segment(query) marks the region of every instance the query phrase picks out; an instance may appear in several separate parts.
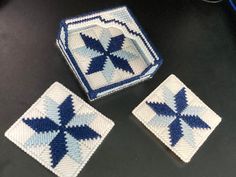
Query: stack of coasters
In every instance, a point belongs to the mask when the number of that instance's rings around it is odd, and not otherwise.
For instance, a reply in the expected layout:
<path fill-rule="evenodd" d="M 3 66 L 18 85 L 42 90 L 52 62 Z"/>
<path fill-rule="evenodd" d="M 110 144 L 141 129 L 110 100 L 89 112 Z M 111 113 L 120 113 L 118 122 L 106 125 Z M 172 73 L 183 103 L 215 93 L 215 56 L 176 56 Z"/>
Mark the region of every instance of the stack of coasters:
<path fill-rule="evenodd" d="M 59 48 L 63 54 L 67 62 L 77 78 L 87 93 L 90 101 L 137 83 L 152 77 L 155 72 L 160 66 L 162 63 L 162 59 L 160 59 L 140 27 L 137 22 L 126 7 L 121 7 L 113 9 L 99 12 L 64 20 L 60 24 L 60 30 L 56 41 Z"/>
<path fill-rule="evenodd" d="M 94 152 L 102 142 L 114 125 L 114 123 L 86 103 L 62 85 L 56 82 L 21 116 L 6 132 L 5 136 L 27 153 L 57 175 L 61 177 L 76 177 L 82 169 Z"/>
<path fill-rule="evenodd" d="M 193 156 L 208 137 L 220 122 L 221 118 L 215 113 L 206 105 L 174 75 L 171 75 L 158 87 L 142 102 L 133 110 L 133 114 L 158 138 L 177 155 L 185 162 L 189 162 Z"/>

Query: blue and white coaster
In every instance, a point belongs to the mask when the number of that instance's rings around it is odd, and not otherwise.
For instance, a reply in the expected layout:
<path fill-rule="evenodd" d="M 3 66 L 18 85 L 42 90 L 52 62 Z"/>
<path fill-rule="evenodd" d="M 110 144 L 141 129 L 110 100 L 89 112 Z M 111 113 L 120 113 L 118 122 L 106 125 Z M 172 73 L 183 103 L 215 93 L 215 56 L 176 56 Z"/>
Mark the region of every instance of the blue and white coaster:
<path fill-rule="evenodd" d="M 190 161 L 193 156 L 208 137 L 220 122 L 221 118 L 215 113 L 206 105 L 174 75 L 171 75 L 158 87 L 143 101 L 133 110 L 133 114 L 158 138 L 170 149 L 177 155 L 186 163 Z"/>
<path fill-rule="evenodd" d="M 56 82 L 13 124 L 6 132 L 5 136 L 28 154 L 34 158 L 47 168 L 60 177 L 76 177 L 112 128 L 114 124 L 113 122 L 100 113 L 62 85 Z"/>
<path fill-rule="evenodd" d="M 152 77 L 155 72 L 160 66 L 163 60 L 159 58 L 156 52 L 143 32 L 141 28 L 126 7 L 121 7 L 113 9 L 99 12 L 64 20 L 60 24 L 60 30 L 56 41 L 59 48 L 63 54 L 67 62 L 77 78 L 87 93 L 90 101 L 137 83 Z"/>

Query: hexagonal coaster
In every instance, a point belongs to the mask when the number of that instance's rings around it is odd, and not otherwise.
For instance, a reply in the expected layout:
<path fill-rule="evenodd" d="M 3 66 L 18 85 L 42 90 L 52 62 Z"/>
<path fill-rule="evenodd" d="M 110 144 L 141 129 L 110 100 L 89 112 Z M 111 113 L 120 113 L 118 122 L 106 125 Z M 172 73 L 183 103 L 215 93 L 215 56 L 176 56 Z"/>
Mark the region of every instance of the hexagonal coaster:
<path fill-rule="evenodd" d="M 174 75 L 171 75 L 159 86 L 133 110 L 133 114 L 158 138 L 170 149 L 186 163 L 190 161 L 193 156 L 208 137 L 220 122 L 221 118 L 215 113 L 206 105 L 189 89 Z"/>
<path fill-rule="evenodd" d="M 87 93 L 90 100 L 93 100 L 142 81 L 152 77 L 155 72 L 161 65 L 162 61 L 159 57 L 140 27 L 129 11 L 125 6 L 113 9 L 99 12 L 64 20 L 60 23 L 60 30 L 57 39 L 57 44 L 64 56 L 67 62 L 77 78 Z"/>
<path fill-rule="evenodd" d="M 6 132 L 5 136 L 28 154 L 34 158 L 47 168 L 60 177 L 76 177 L 98 147 L 102 142 L 114 125 L 114 123 L 85 102 L 62 85 L 56 82 L 13 124 Z"/>

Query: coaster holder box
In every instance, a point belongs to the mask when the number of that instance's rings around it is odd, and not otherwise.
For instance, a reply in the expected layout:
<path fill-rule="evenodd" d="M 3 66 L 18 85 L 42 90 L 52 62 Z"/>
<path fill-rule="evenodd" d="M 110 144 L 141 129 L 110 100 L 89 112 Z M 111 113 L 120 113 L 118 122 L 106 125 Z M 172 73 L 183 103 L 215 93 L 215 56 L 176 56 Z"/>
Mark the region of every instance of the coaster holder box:
<path fill-rule="evenodd" d="M 153 47 L 135 18 L 127 7 L 121 7 L 102 11 L 67 19 L 61 21 L 59 30 L 56 42 L 71 69 L 86 92 L 90 101 L 146 80 L 152 78 L 155 73 L 162 63 L 162 59 L 157 54 Z"/>

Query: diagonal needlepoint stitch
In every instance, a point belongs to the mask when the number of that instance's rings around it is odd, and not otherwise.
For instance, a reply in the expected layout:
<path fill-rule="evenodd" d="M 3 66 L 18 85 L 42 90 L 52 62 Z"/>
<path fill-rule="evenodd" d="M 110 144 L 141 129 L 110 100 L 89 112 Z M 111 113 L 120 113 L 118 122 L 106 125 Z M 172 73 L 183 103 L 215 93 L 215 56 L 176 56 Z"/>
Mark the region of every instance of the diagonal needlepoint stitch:
<path fill-rule="evenodd" d="M 5 133 L 6 137 L 8 138 L 16 144 L 27 153 L 33 157 L 54 173 L 61 177 L 67 176 L 68 177 L 75 177 L 82 169 L 98 146 L 99 146 L 108 133 L 113 128 L 114 123 L 102 115 L 63 86 L 58 83 L 56 83 L 51 86 L 29 110 Z"/>
<path fill-rule="evenodd" d="M 175 95 L 174 96 L 176 110 L 172 110 L 167 104 L 157 103 L 151 103 L 147 102 L 147 103 L 156 113 L 156 114 L 164 116 L 174 116 L 175 118 L 175 120 L 168 126 L 170 133 L 171 142 L 171 146 L 175 146 L 176 143 L 183 137 L 183 133 L 181 125 L 181 120 L 182 120 L 186 123 L 192 128 L 209 128 L 210 130 L 210 126 L 208 126 L 202 119 L 195 115 L 183 115 L 182 112 L 186 109 L 188 105 L 186 95 L 185 87 L 184 87 Z"/>
<path fill-rule="evenodd" d="M 80 33 L 81 37 L 83 40 L 88 50 L 91 50 L 96 51 L 101 54 L 101 55 L 94 57 L 93 57 L 86 74 L 91 74 L 96 72 L 101 71 L 104 69 L 105 62 L 110 59 L 114 67 L 134 74 L 133 70 L 132 69 L 127 60 L 124 59 L 126 58 L 119 57 L 113 54 L 113 52 L 116 52 L 122 50 L 122 47 L 125 37 L 124 35 L 120 35 L 115 37 L 111 37 L 108 44 L 107 49 L 102 46 L 106 46 L 106 44 L 102 44 L 100 41 L 86 35 L 82 33 Z"/>
<path fill-rule="evenodd" d="M 195 95 L 177 78 L 173 75 L 171 75 L 158 87 L 139 105 L 133 110 L 133 114 L 152 132 L 167 146 L 175 153 L 185 162 L 189 162 L 193 156 L 199 148 L 220 122 L 221 118 L 217 115 L 208 107 Z"/>
<path fill-rule="evenodd" d="M 68 143 L 67 145 L 66 140 L 65 134 L 68 133 L 72 136 L 77 140 L 80 141 L 80 140 L 93 139 L 99 138 L 102 136 L 90 128 L 86 125 L 75 125 L 72 127 L 68 127 L 66 126 L 71 120 L 75 115 L 73 107 L 72 99 L 72 95 L 70 95 L 59 105 L 58 105 L 60 116 L 60 124 L 58 125 L 48 118 L 25 119 L 23 119 L 23 123 L 24 122 L 30 127 L 38 133 L 44 132 L 45 133 L 56 131 L 58 131 L 59 132 L 49 145 L 50 145 L 51 154 L 52 162 L 52 167 L 55 167 L 67 153 L 67 147 L 70 148 Z"/>
<path fill-rule="evenodd" d="M 88 95 L 89 100 L 94 100 L 137 83 L 151 78 L 161 65 L 162 63 L 162 59 L 158 57 L 157 53 L 154 49 L 135 19 L 126 7 L 119 7 L 113 9 L 97 12 L 83 16 L 63 20 L 60 25 L 60 29 L 56 41 L 59 48 L 63 54 L 68 64 Z"/>

